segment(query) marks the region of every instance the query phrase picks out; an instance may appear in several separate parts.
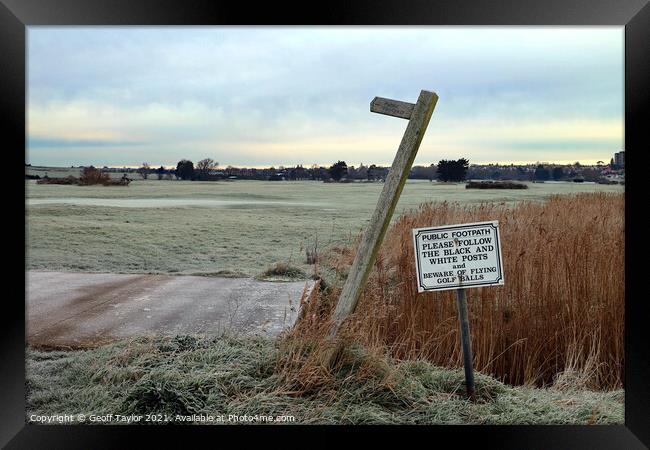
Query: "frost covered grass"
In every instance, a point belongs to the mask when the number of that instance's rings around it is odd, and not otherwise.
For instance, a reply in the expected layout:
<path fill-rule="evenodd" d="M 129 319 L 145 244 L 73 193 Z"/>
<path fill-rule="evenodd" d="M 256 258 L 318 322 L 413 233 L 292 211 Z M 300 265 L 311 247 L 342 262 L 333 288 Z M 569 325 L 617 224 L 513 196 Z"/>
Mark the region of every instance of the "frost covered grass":
<path fill-rule="evenodd" d="M 552 194 L 587 192 L 623 192 L 623 186 L 576 183 L 530 184 L 528 190 L 466 190 L 464 184 L 407 183 L 370 285 L 377 287 L 359 302 L 365 329 L 351 328 L 351 340 L 331 371 L 318 364 L 319 343 L 309 341 L 313 333 L 299 333 L 313 321 L 322 325 L 341 285 L 344 273 L 353 258 L 358 235 L 369 219 L 383 185 L 379 183 L 258 182 L 250 181 L 208 183 L 167 181 L 136 181 L 124 188 L 39 185 L 27 181 L 27 199 L 84 199 L 86 204 L 53 203 L 27 206 L 27 269 L 93 272 L 170 273 L 216 276 L 310 277 L 314 266 L 307 265 L 307 250 L 322 249 L 319 266 L 331 266 L 335 280 L 307 309 L 305 324 L 279 340 L 227 335 L 211 338 L 187 336 L 141 338 L 74 352 L 27 350 L 27 415 L 79 414 L 252 415 L 291 415 L 301 424 L 623 424 L 623 391 L 617 387 L 622 374 L 597 364 L 601 388 L 615 389 L 599 393 L 582 375 L 599 353 L 622 363 L 620 310 L 605 305 L 622 305 L 622 279 L 610 270 L 613 283 L 598 285 L 594 295 L 586 281 L 609 265 L 585 238 L 604 232 L 601 242 L 612 241 L 608 233 L 622 228 L 622 199 L 600 196 L 550 200 L 548 207 L 527 203 L 515 210 L 510 208 L 523 200 L 544 201 Z M 477 302 L 490 319 L 481 327 L 474 316 L 472 324 L 478 369 L 486 369 L 476 374 L 478 401 L 472 404 L 465 399 L 463 370 L 458 368 L 457 327 L 451 302 L 432 298 L 416 302 L 410 284 L 412 256 L 403 235 L 415 226 L 489 219 L 501 220 L 505 254 L 515 255 L 506 265 L 507 288 L 477 290 L 484 298 Z M 533 342 L 533 337 L 542 342 L 531 355 L 551 354 L 559 364 L 546 388 L 507 385 L 485 374 L 525 367 L 533 376 L 519 377 L 524 384 L 535 378 L 536 360 L 522 363 L 521 342 Z M 568 337 L 588 337 L 597 330 L 597 340 L 578 340 L 581 345 L 560 347 L 566 334 L 554 333 L 556 340 L 548 340 L 545 318 L 558 317 L 562 297 L 556 296 L 558 288 L 571 288 L 572 297 L 589 309 L 596 322 L 571 322 L 581 309 L 569 309 L 565 322 L 581 332 Z M 155 204 L 152 200 L 224 200 L 219 206 L 180 206 Z M 402 211 L 436 200 L 459 203 L 442 209 L 427 205 L 398 219 Z M 567 268 L 589 250 L 589 263 L 581 266 L 579 283 Z M 531 271 L 514 269 L 535 255 L 528 265 L 542 268 L 537 279 Z M 115 206 L 92 205 L 92 199 L 114 199 Z M 118 207 L 121 199 L 141 201 L 141 205 Z M 468 209 L 463 206 L 486 201 L 498 203 Z M 548 315 L 548 299 L 553 299 L 556 315 Z M 608 343 L 583 347 L 584 342 Z M 521 253 L 532 245 L 537 252 Z"/>
<path fill-rule="evenodd" d="M 279 260 L 310 273 L 313 269 L 307 262 L 306 251 L 317 241 L 320 247 L 351 243 L 370 218 L 383 184 L 377 183 L 268 182 L 252 181 L 218 182 L 146 181 L 136 180 L 127 187 L 37 185 L 35 181 L 26 181 L 27 205 L 27 269 L 92 272 L 205 274 L 231 274 L 235 276 L 256 276 Z M 509 203 L 524 200 L 542 200 L 554 193 L 593 192 L 623 192 L 623 186 L 579 183 L 557 183 L 529 184 L 529 189 L 512 191 L 466 190 L 464 183 L 455 184 L 409 181 L 403 192 L 395 216 L 424 202 L 437 200 L 457 201 L 462 204 L 489 201 Z M 61 202 L 67 199 L 70 203 L 29 204 L 38 200 Z M 194 206 L 179 206 L 184 201 Z"/>
<path fill-rule="evenodd" d="M 282 281 L 286 280 L 288 281 L 296 279 L 304 279 L 308 275 L 299 268 L 290 265 L 284 262 L 278 262 L 270 267 L 259 276 L 260 279 L 271 281 Z"/>
<path fill-rule="evenodd" d="M 465 399 L 462 370 L 441 368 L 424 361 L 399 361 L 386 358 L 355 344 L 349 346 L 331 372 L 323 373 L 317 386 L 307 389 L 297 384 L 298 374 L 290 368 L 294 357 L 286 347 L 292 343 L 282 340 L 224 335 L 212 338 L 185 336 L 135 339 L 89 350 L 48 352 L 27 349 L 27 419 L 31 415 L 79 414 L 96 415 L 162 414 L 173 418 L 177 415 L 238 415 L 293 416 L 299 424 L 623 424 L 623 391 L 595 392 L 564 384 L 546 389 L 511 387 L 480 373 L 476 377 L 478 401 L 473 404 Z"/>

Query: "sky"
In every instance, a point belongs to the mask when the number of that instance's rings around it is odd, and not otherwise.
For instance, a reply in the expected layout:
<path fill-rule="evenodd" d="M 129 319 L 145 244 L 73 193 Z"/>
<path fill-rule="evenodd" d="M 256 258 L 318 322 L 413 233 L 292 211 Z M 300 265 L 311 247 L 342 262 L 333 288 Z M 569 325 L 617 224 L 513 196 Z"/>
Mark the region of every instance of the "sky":
<path fill-rule="evenodd" d="M 415 162 L 424 165 L 464 157 L 477 164 L 551 162 L 593 164 L 600 160 L 608 163 L 614 152 L 624 149 L 624 27 L 240 27 L 27 27 L 27 164 L 53 166 L 92 165 L 101 166 L 175 165 L 179 160 L 211 158 L 223 165 L 256 167 L 327 164 L 343 159 L 348 165 L 391 164 L 408 121 L 369 112 L 369 105 L 375 95 L 415 103 L 421 89 L 437 92 L 439 99 Z"/>

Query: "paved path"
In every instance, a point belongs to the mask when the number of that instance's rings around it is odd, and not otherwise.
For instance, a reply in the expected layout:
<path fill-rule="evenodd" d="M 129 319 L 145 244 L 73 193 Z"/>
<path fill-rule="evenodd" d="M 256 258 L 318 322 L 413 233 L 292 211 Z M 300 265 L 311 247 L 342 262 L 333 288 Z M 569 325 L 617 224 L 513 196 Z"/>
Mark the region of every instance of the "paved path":
<path fill-rule="evenodd" d="M 96 345 L 122 338 L 152 334 L 216 334 L 225 330 L 256 334 L 275 335 L 295 321 L 304 288 L 311 289 L 313 282 L 265 282 L 247 278 L 221 278 L 189 276 L 72 273 L 28 271 L 27 276 L 26 299 L 27 332 L 29 345 L 82 347 Z"/>

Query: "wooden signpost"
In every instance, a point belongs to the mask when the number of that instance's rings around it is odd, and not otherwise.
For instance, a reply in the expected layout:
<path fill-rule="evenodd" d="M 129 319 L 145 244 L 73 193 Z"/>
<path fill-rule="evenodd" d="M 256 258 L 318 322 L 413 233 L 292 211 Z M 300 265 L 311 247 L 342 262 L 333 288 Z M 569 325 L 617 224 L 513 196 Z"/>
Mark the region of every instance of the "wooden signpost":
<path fill-rule="evenodd" d="M 456 289 L 467 394 L 474 401 L 475 394 L 468 312 L 465 289 L 474 287 L 503 285 L 504 281 L 498 221 L 490 221 L 435 227 L 413 229 L 414 248 L 416 272 L 419 292 Z"/>
<path fill-rule="evenodd" d="M 384 185 L 369 225 L 362 238 L 361 243 L 337 303 L 333 318 L 333 324 L 329 334 L 329 339 L 334 340 L 341 325 L 348 316 L 354 312 L 372 267 L 393 213 L 405 183 L 438 99 L 435 93 L 422 90 L 416 104 L 376 97 L 370 104 L 371 112 L 407 119 L 409 122 Z M 338 346 L 334 345 L 326 356 L 327 364 L 332 364 L 338 352 Z"/>
<path fill-rule="evenodd" d="M 480 286 L 503 285 L 503 276 L 498 221 L 487 222 L 418 229 L 413 229 L 418 285 L 418 292 L 456 289 L 467 392 L 471 400 L 475 398 L 469 323 L 465 289 Z M 409 122 L 386 180 L 369 225 L 362 238 L 361 243 L 337 303 L 328 337 L 334 344 L 325 355 L 326 364 L 331 365 L 336 358 L 339 348 L 336 338 L 340 326 L 354 311 L 371 270 L 394 211 L 438 99 L 435 93 L 422 90 L 416 104 L 377 97 L 370 104 L 371 112 L 407 119 Z"/>

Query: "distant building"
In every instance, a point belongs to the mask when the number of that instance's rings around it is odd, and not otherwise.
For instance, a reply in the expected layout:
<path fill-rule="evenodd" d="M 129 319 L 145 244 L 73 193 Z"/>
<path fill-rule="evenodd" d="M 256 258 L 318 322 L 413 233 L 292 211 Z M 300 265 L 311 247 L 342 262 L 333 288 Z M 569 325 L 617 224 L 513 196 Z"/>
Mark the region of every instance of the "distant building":
<path fill-rule="evenodd" d="M 625 151 L 621 151 L 614 154 L 614 164 L 622 168 L 623 167 L 625 166 Z"/>

